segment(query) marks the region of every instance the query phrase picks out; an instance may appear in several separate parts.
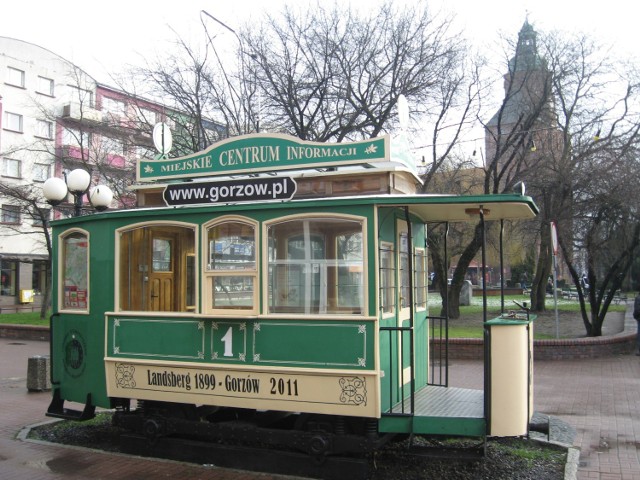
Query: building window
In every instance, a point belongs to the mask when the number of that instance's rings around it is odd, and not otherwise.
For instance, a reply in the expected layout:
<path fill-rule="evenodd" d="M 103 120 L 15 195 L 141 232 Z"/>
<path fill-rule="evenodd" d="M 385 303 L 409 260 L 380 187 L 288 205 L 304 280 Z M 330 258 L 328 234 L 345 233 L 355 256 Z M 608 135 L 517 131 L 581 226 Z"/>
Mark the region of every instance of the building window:
<path fill-rule="evenodd" d="M 22 161 L 8 158 L 3 158 L 2 167 L 2 176 L 6 177 L 17 178 L 21 178 L 21 162 Z"/>
<path fill-rule="evenodd" d="M 19 206 L 11 205 L 2 205 L 1 210 L 1 219 L 2 223 L 7 224 L 21 224 L 21 210 Z"/>
<path fill-rule="evenodd" d="M 49 178 L 50 174 L 50 164 L 42 164 L 36 163 L 33 167 L 32 172 L 33 178 L 32 176 L 33 181 L 38 182 L 44 182 Z"/>
<path fill-rule="evenodd" d="M 121 117 L 125 115 L 125 104 L 124 102 L 107 97 L 102 97 L 102 110 L 113 115 Z"/>
<path fill-rule="evenodd" d="M 49 272 L 48 263 L 45 261 L 34 261 L 33 265 L 32 282 L 32 288 L 36 294 L 41 294 L 46 291 L 46 288 L 49 282 Z"/>
<path fill-rule="evenodd" d="M 143 108 L 139 108 L 138 117 L 138 121 L 143 124 L 155 125 L 156 121 L 156 112 L 148 109 Z"/>
<path fill-rule="evenodd" d="M 11 67 L 7 67 L 8 69 L 6 83 L 10 85 L 18 87 L 25 88 L 25 72 L 21 70 Z"/>
<path fill-rule="evenodd" d="M 22 133 L 23 131 L 23 116 L 21 115 L 9 112 L 5 112 L 5 120 L 4 129 Z"/>
<path fill-rule="evenodd" d="M 101 142 L 102 140 L 102 148 L 105 153 L 117 155 L 121 156 L 124 155 L 124 146 L 123 142 L 119 139 L 114 138 L 110 137 L 102 137 Z"/>
<path fill-rule="evenodd" d="M 54 96 L 54 81 L 51 79 L 46 77 L 38 76 L 38 82 L 36 92 L 42 94 L 49 96 Z"/>
<path fill-rule="evenodd" d="M 74 129 L 68 128 L 64 128 L 62 136 L 62 145 L 67 146 L 88 148 L 91 142 L 90 134 L 86 132 Z"/>
<path fill-rule="evenodd" d="M 36 136 L 47 139 L 53 139 L 53 122 L 45 120 L 37 120 L 37 129 Z"/>
<path fill-rule="evenodd" d="M 17 276 L 17 262 L 2 260 L 0 263 L 0 294 L 4 296 L 16 296 Z"/>
<path fill-rule="evenodd" d="M 93 92 L 89 90 L 82 89 L 75 86 L 70 86 L 72 93 L 70 99 L 71 101 L 79 104 L 81 108 L 94 108 L 94 101 Z"/>

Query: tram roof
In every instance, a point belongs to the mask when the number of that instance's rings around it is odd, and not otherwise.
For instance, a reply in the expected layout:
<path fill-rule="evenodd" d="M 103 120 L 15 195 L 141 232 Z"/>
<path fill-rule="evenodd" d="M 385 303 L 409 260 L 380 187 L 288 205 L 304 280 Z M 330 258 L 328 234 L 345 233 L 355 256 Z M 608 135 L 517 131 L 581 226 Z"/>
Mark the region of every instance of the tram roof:
<path fill-rule="evenodd" d="M 407 207 L 411 213 L 428 222 L 450 222 L 469 221 L 478 217 L 482 208 L 486 221 L 499 220 L 532 219 L 540 212 L 532 197 L 514 194 L 480 195 L 465 196 L 449 195 L 426 195 L 407 195 L 384 197 L 378 197 L 377 203 L 387 205 L 395 205 L 401 207 Z"/>
<path fill-rule="evenodd" d="M 227 213 L 247 210 L 304 208 L 309 205 L 325 205 L 329 207 L 365 205 L 374 205 L 380 207 L 390 207 L 407 208 L 409 212 L 426 222 L 468 222 L 478 218 L 482 208 L 486 221 L 528 219 L 534 218 L 540 212 L 532 197 L 514 194 L 476 195 L 404 194 L 390 195 L 362 195 L 335 197 L 296 199 L 288 201 L 272 201 L 207 205 L 203 204 L 175 207 L 156 207 L 106 211 L 89 216 L 73 217 L 53 221 L 51 225 L 65 225 L 81 223 L 90 219 L 125 217 L 141 217 L 146 216 L 150 219 L 165 215 L 168 211 L 177 212 L 196 211 L 204 208 L 213 210 L 224 209 Z"/>

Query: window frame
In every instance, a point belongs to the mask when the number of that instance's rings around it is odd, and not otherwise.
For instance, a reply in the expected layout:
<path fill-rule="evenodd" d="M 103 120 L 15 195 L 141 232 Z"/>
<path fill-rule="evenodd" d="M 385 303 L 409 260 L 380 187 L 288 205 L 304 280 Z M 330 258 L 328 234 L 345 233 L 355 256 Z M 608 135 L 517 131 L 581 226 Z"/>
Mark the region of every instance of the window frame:
<path fill-rule="evenodd" d="M 26 88 L 26 75 L 25 71 L 11 66 L 7 66 L 8 71 L 13 72 L 7 75 L 5 82 L 5 84 L 24 89 Z M 20 81 L 17 83 L 14 82 L 13 76 L 17 74 L 20 75 Z"/>
<path fill-rule="evenodd" d="M 90 259 L 91 241 L 89 232 L 83 229 L 77 228 L 72 228 L 60 233 L 58 237 L 58 283 L 57 288 L 58 310 L 61 312 L 77 314 L 90 314 L 91 276 Z M 67 306 L 65 302 L 66 292 L 65 278 L 66 274 L 66 244 L 65 240 L 74 235 L 84 235 L 87 244 L 86 251 L 86 285 L 84 307 L 75 307 Z"/>
<path fill-rule="evenodd" d="M 126 116 L 126 101 L 107 96 L 102 96 L 102 111 L 113 116 L 117 118 L 121 118 Z"/>
<path fill-rule="evenodd" d="M 6 157 L 2 157 L 2 177 L 20 179 L 22 178 L 22 160 Z M 17 165 L 17 175 L 15 175 L 7 168 L 9 164 Z"/>
<path fill-rule="evenodd" d="M 20 225 L 22 222 L 21 207 L 16 205 L 4 204 L 0 207 L 1 213 L 0 223 L 6 225 Z M 13 215 L 9 214 L 9 212 L 13 212 Z"/>
<path fill-rule="evenodd" d="M 123 308 L 123 299 L 121 295 L 121 277 L 123 273 L 121 258 L 123 245 L 122 236 L 139 229 L 156 229 L 164 227 L 178 229 L 191 230 L 193 235 L 193 252 L 185 253 L 188 249 L 182 248 L 173 252 L 177 255 L 185 255 L 185 262 L 187 257 L 197 257 L 199 250 L 199 226 L 193 223 L 174 221 L 147 221 L 125 225 L 115 230 L 114 255 L 114 301 L 115 311 L 148 315 L 182 315 L 199 313 L 199 298 L 200 272 L 196 261 L 193 272 L 193 299 L 195 303 L 191 305 L 185 304 L 185 309 L 178 309 L 157 311 L 149 308 L 137 310 L 130 308 Z M 177 272 L 171 271 L 175 275 L 180 275 L 178 283 L 188 285 L 188 280 L 181 270 Z M 144 270 L 135 270 L 148 276 L 153 273 L 150 265 Z M 175 230 L 167 235 L 180 233 Z"/>
<path fill-rule="evenodd" d="M 428 256 L 426 248 L 413 247 L 413 264 L 414 278 L 413 282 L 414 294 L 414 308 L 416 312 L 426 311 L 428 302 Z"/>
<path fill-rule="evenodd" d="M 3 129 L 9 131 L 19 133 L 24 133 L 24 119 L 23 115 L 8 111 L 5 111 L 5 121 L 3 124 Z M 19 124 L 16 129 L 13 125 L 10 125 L 11 119 L 17 120 Z"/>
<path fill-rule="evenodd" d="M 396 252 L 394 242 L 388 241 L 379 241 L 378 265 L 379 291 L 379 310 L 382 318 L 391 318 L 395 316 L 397 312 L 397 300 L 396 269 Z M 383 265 L 381 255 L 384 253 L 388 255 L 387 259 L 390 265 Z"/>
<path fill-rule="evenodd" d="M 261 266 L 263 270 L 262 275 L 262 302 L 265 315 L 283 317 L 295 316 L 297 318 L 316 318 L 320 316 L 335 318 L 359 320 L 369 316 L 369 284 L 370 280 L 368 269 L 368 219 L 363 216 L 323 212 L 312 212 L 307 214 L 297 214 L 271 219 L 263 223 L 262 232 L 262 259 Z M 348 222 L 355 222 L 360 224 L 362 261 L 361 266 L 361 276 L 362 282 L 359 288 L 362 293 L 362 299 L 359 312 L 349 312 L 346 306 L 344 311 L 307 312 L 271 312 L 270 307 L 270 297 L 269 269 L 270 265 L 269 250 L 269 229 L 278 224 L 287 222 L 304 221 L 306 220 L 315 220 L 320 222 L 330 220 L 336 220 Z M 336 261 L 335 272 L 337 276 L 340 266 L 335 258 L 323 260 L 329 262 Z M 341 307 L 337 305 L 333 308 L 337 310 Z M 335 296 L 337 302 L 340 296 Z M 339 284 L 334 287 L 339 289 Z"/>
<path fill-rule="evenodd" d="M 202 257 L 201 261 L 202 275 L 202 291 L 203 313 L 227 316 L 253 316 L 259 314 L 260 284 L 260 277 L 258 272 L 259 258 L 259 223 L 251 218 L 235 215 L 226 215 L 205 223 L 202 227 Z M 242 224 L 252 228 L 254 241 L 254 265 L 252 269 L 210 269 L 210 253 L 209 230 L 227 223 Z M 253 283 L 252 308 L 217 308 L 212 304 L 211 297 L 215 279 L 224 277 L 243 277 L 251 279 Z"/>
<path fill-rule="evenodd" d="M 7 287 L 4 283 L 0 283 L 0 296 L 15 297 L 18 293 L 18 274 L 19 270 L 17 261 L 13 260 L 0 260 L 0 271 L 1 275 L 7 275 Z"/>
<path fill-rule="evenodd" d="M 46 181 L 50 177 L 51 173 L 51 164 L 36 162 L 32 170 L 32 180 L 35 182 L 39 182 L 41 183 Z M 44 178 L 38 175 L 40 173 L 44 174 Z"/>
<path fill-rule="evenodd" d="M 54 97 L 55 83 L 53 79 L 44 76 L 38 75 L 37 80 L 36 93 L 50 97 Z M 46 88 L 42 88 L 42 87 L 46 85 Z"/>
<path fill-rule="evenodd" d="M 36 132 L 34 136 L 43 139 L 52 140 L 54 131 L 54 125 L 52 121 L 40 119 L 36 119 Z"/>

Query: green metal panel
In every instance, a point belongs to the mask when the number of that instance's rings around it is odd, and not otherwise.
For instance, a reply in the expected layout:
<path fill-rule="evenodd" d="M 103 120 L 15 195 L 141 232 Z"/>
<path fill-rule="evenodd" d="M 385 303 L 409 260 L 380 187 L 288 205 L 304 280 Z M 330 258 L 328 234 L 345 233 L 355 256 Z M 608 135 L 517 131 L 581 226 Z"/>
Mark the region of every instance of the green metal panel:
<path fill-rule="evenodd" d="M 486 421 L 482 418 L 444 417 L 414 416 L 398 416 L 396 417 L 382 417 L 379 422 L 378 428 L 380 432 L 403 433 L 411 433 L 427 435 L 462 436 L 481 437 L 486 435 Z"/>
<path fill-rule="evenodd" d="M 161 359 L 168 361 L 186 361 L 211 364 L 235 363 L 248 366 L 253 365 L 317 368 L 373 370 L 375 355 L 375 322 L 371 320 L 354 321 L 318 320 L 254 320 L 172 318 L 160 315 L 139 316 L 123 315 L 109 315 L 107 355 L 116 358 Z"/>

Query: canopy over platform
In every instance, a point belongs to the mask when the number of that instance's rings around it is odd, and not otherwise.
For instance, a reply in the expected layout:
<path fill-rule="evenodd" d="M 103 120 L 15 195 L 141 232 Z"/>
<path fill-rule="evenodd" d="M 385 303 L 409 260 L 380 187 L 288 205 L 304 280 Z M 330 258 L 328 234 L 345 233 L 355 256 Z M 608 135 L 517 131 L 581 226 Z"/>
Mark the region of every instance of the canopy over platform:
<path fill-rule="evenodd" d="M 502 195 L 479 195 L 465 196 L 443 195 L 407 195 L 399 197 L 385 197 L 380 199 L 380 203 L 402 206 L 407 206 L 410 212 L 418 216 L 426 222 L 446 222 L 469 221 L 479 217 L 482 212 L 486 220 L 509 220 L 534 218 L 540 212 L 531 197 L 515 194 L 504 194 Z"/>

